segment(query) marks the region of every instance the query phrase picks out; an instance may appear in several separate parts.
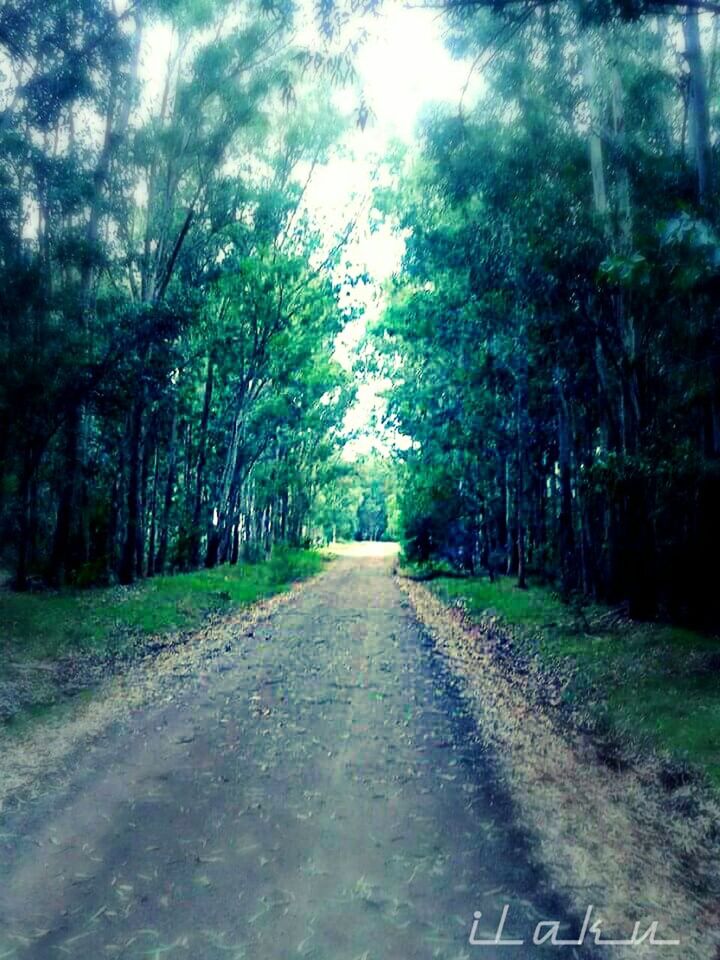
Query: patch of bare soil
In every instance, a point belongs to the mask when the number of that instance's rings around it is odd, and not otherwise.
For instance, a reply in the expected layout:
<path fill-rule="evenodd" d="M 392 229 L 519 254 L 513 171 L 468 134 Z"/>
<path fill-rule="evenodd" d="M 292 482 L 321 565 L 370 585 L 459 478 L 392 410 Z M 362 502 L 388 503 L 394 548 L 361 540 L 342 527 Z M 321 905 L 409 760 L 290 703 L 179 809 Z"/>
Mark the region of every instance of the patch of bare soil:
<path fill-rule="evenodd" d="M 460 608 L 446 606 L 421 584 L 398 578 L 398 583 L 454 672 L 463 678 L 465 695 L 478 722 L 480 734 L 499 759 L 500 771 L 516 804 L 519 817 L 534 836 L 537 853 L 556 890 L 566 896 L 580 916 L 593 904 L 595 917 L 603 918 L 603 937 L 630 938 L 635 922 L 659 921 L 657 938 L 680 939 L 680 946 L 663 948 L 640 944 L 606 949 L 603 954 L 619 957 L 680 956 L 685 960 L 719 960 L 720 952 L 720 808 L 714 793 L 700 784 L 688 784 L 669 793 L 661 784 L 662 766 L 652 760 L 616 771 L 599 762 L 596 747 L 587 737 L 560 725 L 561 717 L 552 705 L 553 697 L 538 696 L 537 679 L 514 671 L 497 650 L 508 642 L 495 621 L 471 622 Z"/>

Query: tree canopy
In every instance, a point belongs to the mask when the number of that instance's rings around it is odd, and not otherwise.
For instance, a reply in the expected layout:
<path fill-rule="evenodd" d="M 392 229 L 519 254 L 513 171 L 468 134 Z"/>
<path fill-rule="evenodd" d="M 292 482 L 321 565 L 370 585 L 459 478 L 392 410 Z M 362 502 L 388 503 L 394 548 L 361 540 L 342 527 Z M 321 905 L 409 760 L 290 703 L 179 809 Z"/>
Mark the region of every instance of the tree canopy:
<path fill-rule="evenodd" d="M 700 20 L 690 4 L 682 22 L 639 16 L 670 4 L 587 4 L 591 10 L 623 13 L 623 19 L 590 18 L 570 3 L 490 4 L 446 4 L 454 45 L 481 63 L 485 89 L 474 104 L 435 113 L 423 127 L 420 150 L 396 161 L 397 189 L 379 194 L 377 203 L 408 232 L 406 258 L 374 337 L 392 386 L 388 416 L 393 427 L 411 438 L 402 504 L 408 550 L 418 560 L 443 555 L 465 569 L 513 572 L 522 586 L 530 573 L 558 582 L 565 597 L 576 592 L 627 603 L 636 616 L 716 617 L 711 560 L 720 530 L 717 490 L 720 449 L 719 337 L 715 289 L 720 261 L 715 158 L 717 26 Z M 522 6 L 528 12 L 503 33 L 497 17 Z"/>
<path fill-rule="evenodd" d="M 120 8 L 100 0 L 71 4 L 52 0 L 46 4 L 5 5 L 0 16 L 0 50 L 4 65 L 0 130 L 0 271 L 4 293 L 0 329 L 3 375 L 0 387 L 0 525 L 18 588 L 36 577 L 58 584 L 133 579 L 159 571 L 236 560 L 240 551 L 259 552 L 278 540 L 303 541 L 315 490 L 338 456 L 343 415 L 354 394 L 350 378 L 332 359 L 334 338 L 349 314 L 339 307 L 336 273 L 343 238 L 329 242 L 312 223 L 303 200 L 306 183 L 344 127 L 320 85 L 333 64 L 319 61 L 308 75 L 310 52 L 299 46 L 290 3 L 142 3 Z M 162 31 L 171 38 L 159 90 L 150 90 L 141 63 Z M 304 85 L 312 90 L 298 102 L 296 92 Z"/>

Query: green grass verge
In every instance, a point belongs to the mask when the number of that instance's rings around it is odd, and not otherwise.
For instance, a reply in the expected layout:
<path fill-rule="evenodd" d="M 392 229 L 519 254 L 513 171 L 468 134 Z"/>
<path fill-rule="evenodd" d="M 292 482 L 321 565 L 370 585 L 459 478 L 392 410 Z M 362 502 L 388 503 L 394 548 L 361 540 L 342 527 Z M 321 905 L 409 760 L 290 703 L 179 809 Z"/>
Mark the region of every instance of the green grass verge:
<path fill-rule="evenodd" d="M 318 573 L 325 561 L 319 552 L 277 547 L 268 561 L 254 564 L 243 564 L 149 579 L 128 588 L 117 587 L 33 594 L 4 593 L 0 599 L 0 675 L 9 662 L 53 659 L 69 653 L 117 653 L 140 636 L 198 627 L 211 612 L 228 612 L 279 592 L 292 582 Z"/>
<path fill-rule="evenodd" d="M 564 604 L 547 587 L 534 586 L 520 591 L 509 577 L 492 584 L 486 579 L 453 580 L 440 578 L 429 585 L 445 601 L 463 600 L 471 616 L 494 612 L 512 627 L 512 633 L 522 652 L 536 659 L 542 669 L 550 670 L 565 680 L 564 700 L 569 707 L 586 716 L 593 728 L 619 736 L 623 742 L 640 747 L 648 743 L 680 763 L 688 763 L 703 769 L 714 784 L 720 787 L 720 639 L 673 626 L 639 623 L 615 616 L 604 606 L 585 606 L 580 610 Z"/>

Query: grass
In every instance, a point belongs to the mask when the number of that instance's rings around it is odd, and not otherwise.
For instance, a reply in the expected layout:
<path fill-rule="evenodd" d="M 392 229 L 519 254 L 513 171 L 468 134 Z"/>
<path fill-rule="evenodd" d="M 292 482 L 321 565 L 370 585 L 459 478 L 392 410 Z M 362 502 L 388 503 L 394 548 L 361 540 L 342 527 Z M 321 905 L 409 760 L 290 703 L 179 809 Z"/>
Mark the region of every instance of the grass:
<path fill-rule="evenodd" d="M 51 660 L 70 653 L 117 653 L 140 636 L 198 627 L 210 613 L 229 612 L 281 591 L 293 581 L 313 575 L 322 568 L 324 561 L 318 552 L 277 547 L 268 561 L 152 578 L 129 588 L 116 587 L 34 594 L 4 593 L 0 599 L 0 674 L 9 661 Z"/>
<path fill-rule="evenodd" d="M 648 743 L 680 765 L 689 764 L 704 770 L 715 785 L 720 788 L 720 639 L 673 626 L 633 622 L 613 614 L 608 608 L 594 605 L 579 609 L 564 604 L 548 588 L 536 585 L 520 591 L 509 577 L 492 584 L 486 579 L 453 580 L 441 578 L 431 582 L 431 588 L 446 602 L 462 600 L 472 617 L 493 612 L 513 628 L 512 633 L 521 652 L 535 659 L 541 668 L 560 677 L 564 683 L 563 702 L 579 716 L 585 717 L 594 729 L 620 738 L 622 743 L 639 748 Z"/>

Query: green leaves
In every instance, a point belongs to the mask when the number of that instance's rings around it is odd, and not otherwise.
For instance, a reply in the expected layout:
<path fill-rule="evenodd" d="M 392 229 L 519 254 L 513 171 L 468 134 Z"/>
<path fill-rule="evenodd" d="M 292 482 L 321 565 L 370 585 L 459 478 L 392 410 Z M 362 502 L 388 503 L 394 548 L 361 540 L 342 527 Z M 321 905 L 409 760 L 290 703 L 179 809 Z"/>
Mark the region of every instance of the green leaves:
<path fill-rule="evenodd" d="M 599 267 L 599 277 L 612 285 L 630 287 L 646 285 L 651 281 L 650 267 L 645 257 L 637 252 L 628 256 L 617 254 L 603 260 Z"/>
<path fill-rule="evenodd" d="M 468 569 L 502 553 L 502 566 L 525 580 L 524 567 L 559 584 L 564 595 L 578 589 L 629 600 L 632 611 L 647 617 L 658 609 L 697 610 L 698 580 L 708 583 L 700 557 L 720 531 L 717 512 L 704 494 L 688 496 L 691 475 L 705 492 L 719 452 L 717 296 L 720 289 L 720 249 L 713 210 L 697 211 L 692 129 L 667 33 L 637 21 L 651 3 L 556 4 L 530 14 L 530 4 L 505 4 L 497 16 L 455 6 L 448 19 L 458 48 L 481 64 L 484 87 L 475 105 L 464 97 L 462 112 L 438 110 L 424 125 L 419 152 L 412 162 L 392 160 L 398 188 L 378 195 L 377 209 L 408 233 L 403 275 L 395 282 L 385 314 L 372 332 L 381 370 L 390 380 L 387 423 L 408 438 L 401 505 L 408 553 L 418 560 L 438 557 Z M 678 583 L 677 556 L 686 569 Z"/>
<path fill-rule="evenodd" d="M 253 553 L 280 539 L 299 541 L 315 496 L 320 463 L 336 455 L 340 425 L 351 394 L 348 379 L 331 361 L 334 337 L 344 322 L 331 272 L 342 245 L 330 255 L 303 204 L 308 171 L 325 160 L 342 126 L 325 93 L 310 107 L 293 103 L 294 95 L 314 82 L 304 67 L 335 68 L 301 48 L 293 35 L 294 4 L 282 0 L 251 2 L 238 11 L 222 0 L 158 0 L 118 12 L 104 0 L 52 1 L 42 7 L 28 3 L 2 19 L 0 48 L 13 69 L 9 72 L 0 142 L 0 262 L 5 311 L 0 326 L 0 353 L 6 373 L 0 392 L 0 522 L 14 542 L 20 587 L 27 584 L 28 568 L 59 583 L 134 578 L 159 571 L 239 558 L 241 547 Z M 42 499 L 42 523 L 35 505 Z"/>

